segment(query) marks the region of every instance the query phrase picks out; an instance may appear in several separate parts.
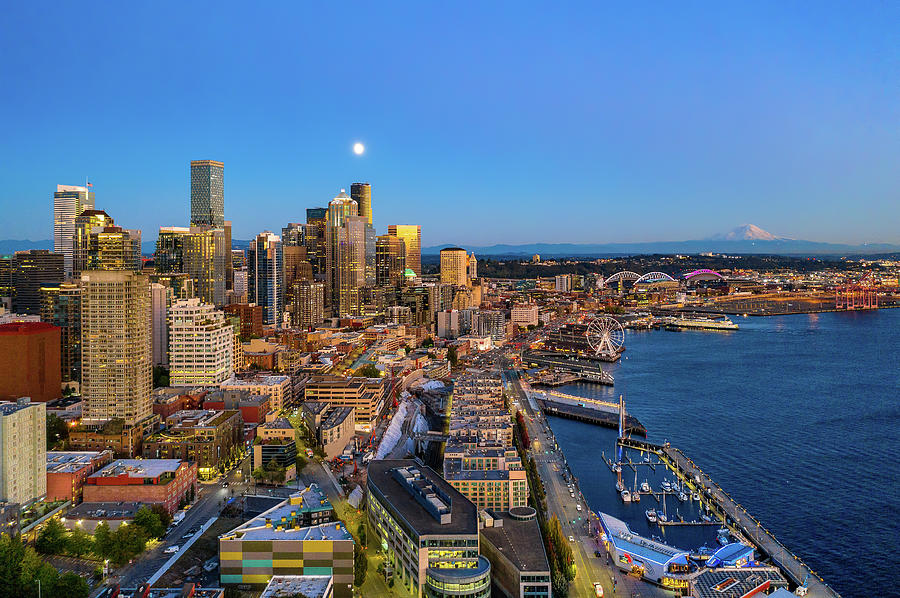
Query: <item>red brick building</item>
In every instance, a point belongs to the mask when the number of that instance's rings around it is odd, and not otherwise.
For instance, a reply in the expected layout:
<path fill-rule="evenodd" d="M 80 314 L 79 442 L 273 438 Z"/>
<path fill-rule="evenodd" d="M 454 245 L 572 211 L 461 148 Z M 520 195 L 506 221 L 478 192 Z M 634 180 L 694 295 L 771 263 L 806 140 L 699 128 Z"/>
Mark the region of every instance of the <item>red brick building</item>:
<path fill-rule="evenodd" d="M 271 410 L 269 397 L 265 395 L 253 395 L 248 392 L 229 390 L 219 390 L 207 394 L 202 408 L 208 410 L 240 410 L 243 422 L 257 424 L 266 422 L 266 414 Z"/>
<path fill-rule="evenodd" d="M 139 460 L 119 459 L 88 477 L 83 488 L 83 498 L 85 503 L 103 502 L 135 502 L 145 504 L 162 504 L 170 514 L 175 512 L 182 500 L 192 488 L 196 493 L 197 479 L 197 464 L 177 459 L 145 459 Z"/>
<path fill-rule="evenodd" d="M 86 478 L 113 460 L 113 452 L 108 450 L 100 452 L 86 451 L 82 452 L 74 451 L 47 451 L 47 501 L 70 500 L 76 505 L 81 499 L 83 486 Z"/>
<path fill-rule="evenodd" d="M 187 391 L 183 389 L 161 388 L 154 391 L 152 409 L 154 414 L 159 415 L 161 420 L 164 420 L 178 411 L 200 409 L 204 399 L 209 392 L 205 390 Z"/>
<path fill-rule="evenodd" d="M 0 400 L 14 400 L 20 397 L 30 397 L 33 402 L 45 402 L 61 397 L 60 344 L 60 328 L 46 322 L 16 322 L 0 325 Z"/>
<path fill-rule="evenodd" d="M 263 307 L 255 304 L 242 303 L 226 305 L 223 309 L 225 313 L 238 316 L 240 320 L 240 336 L 245 339 L 253 337 L 262 337 L 263 333 Z"/>

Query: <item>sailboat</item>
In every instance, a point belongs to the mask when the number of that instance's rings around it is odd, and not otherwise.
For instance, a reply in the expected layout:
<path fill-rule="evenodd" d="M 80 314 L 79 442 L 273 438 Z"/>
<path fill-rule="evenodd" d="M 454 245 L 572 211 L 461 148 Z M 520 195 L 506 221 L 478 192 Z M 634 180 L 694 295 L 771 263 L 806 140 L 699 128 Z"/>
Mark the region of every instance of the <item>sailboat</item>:
<path fill-rule="evenodd" d="M 664 523 L 668 521 L 666 513 L 666 497 L 664 493 L 661 500 L 663 507 L 663 511 L 657 511 L 657 517 L 658 521 Z"/>
<path fill-rule="evenodd" d="M 633 490 L 631 494 L 631 498 L 633 502 L 640 502 L 640 495 L 638 491 L 637 478 L 637 472 L 635 467 L 635 478 Z"/>
<path fill-rule="evenodd" d="M 641 485 L 641 491 L 647 493 L 651 492 L 651 488 L 648 481 L 645 480 Z"/>

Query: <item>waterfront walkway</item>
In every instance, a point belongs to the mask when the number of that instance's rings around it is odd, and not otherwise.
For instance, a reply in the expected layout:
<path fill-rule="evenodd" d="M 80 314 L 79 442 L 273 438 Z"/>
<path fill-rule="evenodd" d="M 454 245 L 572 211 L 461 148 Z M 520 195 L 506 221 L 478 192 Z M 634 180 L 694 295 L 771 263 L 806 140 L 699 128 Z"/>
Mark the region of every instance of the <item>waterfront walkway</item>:
<path fill-rule="evenodd" d="M 702 492 L 711 509 L 724 518 L 726 522 L 735 526 L 798 585 L 807 582 L 810 598 L 839 598 L 839 594 L 829 586 L 801 560 L 793 554 L 783 545 L 756 519 L 734 500 L 690 459 L 681 451 L 667 444 L 661 445 L 630 438 L 623 438 L 618 441 L 624 447 L 657 454 L 662 461 L 685 481 L 689 486 Z"/>

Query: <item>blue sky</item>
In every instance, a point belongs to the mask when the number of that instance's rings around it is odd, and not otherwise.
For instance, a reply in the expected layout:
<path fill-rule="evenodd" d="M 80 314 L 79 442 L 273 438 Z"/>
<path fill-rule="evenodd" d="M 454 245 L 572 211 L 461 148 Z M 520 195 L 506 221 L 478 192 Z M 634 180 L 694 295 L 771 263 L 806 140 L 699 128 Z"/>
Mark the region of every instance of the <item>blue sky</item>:
<path fill-rule="evenodd" d="M 703 238 L 747 222 L 790 237 L 837 242 L 900 241 L 900 104 L 898 96 L 900 3 L 764 2 L 659 4 L 385 3 L 154 3 L 15 3 L 7 6 L 0 27 L 0 74 L 2 78 L 0 156 L 0 238 L 51 239 L 50 196 L 56 185 L 94 181 L 98 204 L 124 226 L 143 229 L 145 240 L 154 238 L 159 225 L 185 225 L 189 212 L 189 160 L 210 158 L 225 161 L 226 211 L 238 239 L 304 219 L 305 208 L 322 205 L 355 180 L 371 181 L 376 230 L 382 234 L 390 223 L 421 223 L 424 243 L 623 242 Z M 355 157 L 350 148 L 357 139 L 368 146 L 365 156 Z"/>

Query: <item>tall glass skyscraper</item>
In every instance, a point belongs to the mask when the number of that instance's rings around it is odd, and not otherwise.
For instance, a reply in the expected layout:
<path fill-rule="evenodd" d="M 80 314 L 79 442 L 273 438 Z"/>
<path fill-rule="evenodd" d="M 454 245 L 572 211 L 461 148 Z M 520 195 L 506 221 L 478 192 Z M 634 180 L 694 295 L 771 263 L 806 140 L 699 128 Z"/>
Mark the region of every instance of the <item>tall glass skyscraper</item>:
<path fill-rule="evenodd" d="M 416 276 L 421 276 L 422 272 L 421 267 L 421 225 L 389 225 L 387 234 L 398 237 L 404 241 L 406 252 L 406 266 L 415 272 Z"/>
<path fill-rule="evenodd" d="M 74 242 L 75 232 L 75 220 L 84 210 L 93 209 L 94 205 L 94 194 L 86 187 L 66 185 L 57 185 L 57 191 L 53 194 L 54 242 L 54 252 L 62 254 L 64 258 L 64 269 L 66 276 L 71 276 L 73 271 Z"/>
<path fill-rule="evenodd" d="M 263 324 L 268 325 L 281 325 L 281 319 L 284 307 L 284 273 L 283 250 L 280 237 L 266 230 L 257 236 L 250 244 L 247 261 L 248 269 L 248 302 L 260 305 L 263 309 Z"/>
<path fill-rule="evenodd" d="M 190 222 L 192 226 L 210 226 L 221 228 L 225 226 L 224 213 L 224 164 L 218 161 L 210 160 L 196 160 L 191 162 L 191 215 Z"/>
<path fill-rule="evenodd" d="M 350 195 L 352 199 L 356 201 L 358 205 L 358 215 L 365 218 L 368 224 L 372 225 L 371 185 L 366 182 L 351 183 L 351 191 Z"/>

